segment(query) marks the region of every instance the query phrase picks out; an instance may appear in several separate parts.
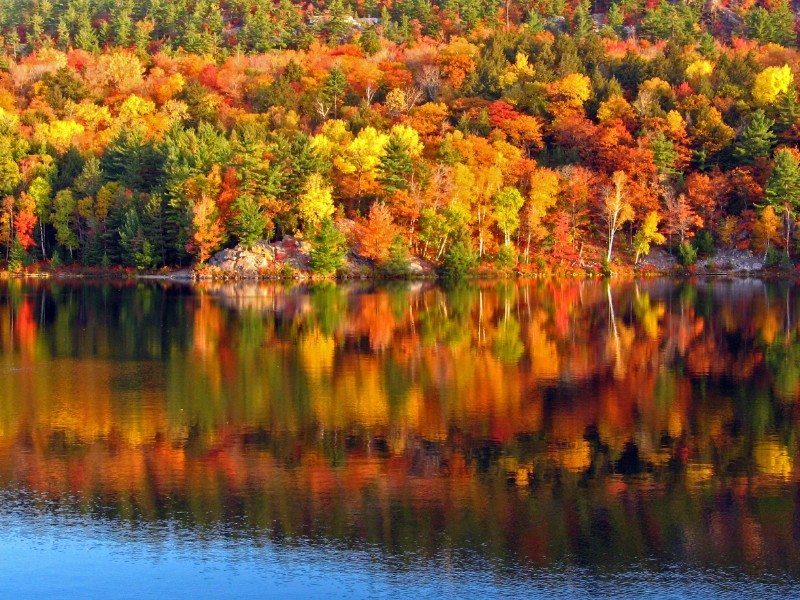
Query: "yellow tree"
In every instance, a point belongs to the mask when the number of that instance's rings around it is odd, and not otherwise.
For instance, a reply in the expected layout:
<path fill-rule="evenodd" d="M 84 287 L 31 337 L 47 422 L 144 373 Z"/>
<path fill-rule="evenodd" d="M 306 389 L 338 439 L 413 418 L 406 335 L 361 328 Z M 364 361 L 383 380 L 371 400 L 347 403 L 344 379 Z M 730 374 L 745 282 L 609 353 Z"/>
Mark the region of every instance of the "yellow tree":
<path fill-rule="evenodd" d="M 84 132 L 84 128 L 81 124 L 71 120 L 54 120 L 50 122 L 40 123 L 36 125 L 34 137 L 37 141 L 50 144 L 59 152 L 63 152 L 71 145 L 76 137 Z"/>
<path fill-rule="evenodd" d="M 308 179 L 304 191 L 300 196 L 297 209 L 299 218 L 303 222 L 305 233 L 316 229 L 324 220 L 330 218 L 334 212 L 334 207 L 331 186 L 326 184 L 320 173 L 312 173 Z"/>
<path fill-rule="evenodd" d="M 781 239 L 779 232 L 780 220 L 771 205 L 766 205 L 762 211 L 754 227 L 756 249 L 764 251 L 764 260 L 766 260 L 767 254 L 771 243 L 778 243 Z"/>
<path fill-rule="evenodd" d="M 334 160 L 335 166 L 342 172 L 346 174 L 355 174 L 357 178 L 357 185 L 356 196 L 360 198 L 366 182 L 368 190 L 374 186 L 375 169 L 380 163 L 389 139 L 388 135 L 378 132 L 375 128 L 368 126 L 361 130 L 355 138 L 346 145 L 345 152 Z"/>
<path fill-rule="evenodd" d="M 117 49 L 100 57 L 96 64 L 87 68 L 86 77 L 94 89 L 104 88 L 124 94 L 128 94 L 143 84 L 144 66 L 139 58 L 132 52 L 122 49 Z"/>
<path fill-rule="evenodd" d="M 758 104 L 765 105 L 773 104 L 781 95 L 789 90 L 794 81 L 794 77 L 790 68 L 787 64 L 780 67 L 768 67 L 756 76 L 753 86 L 752 93 L 754 99 Z"/>
<path fill-rule="evenodd" d="M 591 80 L 585 75 L 577 73 L 573 73 L 565 77 L 561 80 L 549 85 L 549 91 L 551 102 L 551 112 L 558 118 L 562 118 L 570 114 L 582 114 L 584 104 L 591 96 Z"/>
<path fill-rule="evenodd" d="M 651 211 L 645 218 L 642 225 L 634 237 L 634 247 L 636 251 L 634 264 L 638 264 L 640 256 L 648 256 L 651 243 L 662 244 L 666 240 L 665 236 L 658 231 L 658 225 L 660 218 L 657 212 Z"/>
<path fill-rule="evenodd" d="M 524 223 L 527 235 L 525 255 L 527 263 L 529 259 L 531 242 L 539 242 L 547 236 L 547 231 L 543 224 L 543 220 L 549 210 L 555 206 L 560 189 L 560 178 L 555 171 L 545 168 L 536 168 L 530 176 L 530 189 Z"/>

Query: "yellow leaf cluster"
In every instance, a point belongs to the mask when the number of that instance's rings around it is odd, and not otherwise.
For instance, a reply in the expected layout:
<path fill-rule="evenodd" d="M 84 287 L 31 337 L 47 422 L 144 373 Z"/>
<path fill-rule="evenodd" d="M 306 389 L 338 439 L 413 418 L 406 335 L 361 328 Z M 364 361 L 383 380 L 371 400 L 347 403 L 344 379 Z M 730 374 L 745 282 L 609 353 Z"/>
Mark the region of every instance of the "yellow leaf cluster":
<path fill-rule="evenodd" d="M 700 59 L 693 62 L 687 67 L 686 72 L 687 78 L 691 80 L 698 79 L 702 77 L 710 75 L 713 72 L 714 66 L 710 61 L 704 59 Z"/>
<path fill-rule="evenodd" d="M 617 119 L 625 121 L 634 119 L 635 115 L 633 109 L 628 101 L 622 95 L 614 95 L 600 104 L 597 115 L 598 120 L 601 122 Z"/>
<path fill-rule="evenodd" d="M 42 142 L 50 144 L 60 152 L 64 151 L 73 143 L 74 137 L 84 132 L 84 126 L 72 120 L 55 120 L 48 123 L 40 123 L 36 125 L 35 132 L 35 138 Z"/>
<path fill-rule="evenodd" d="M 134 94 L 126 98 L 124 102 L 120 105 L 119 114 L 119 119 L 124 122 L 129 122 L 139 118 L 153 114 L 155 111 L 155 103 Z"/>
<path fill-rule="evenodd" d="M 519 51 L 516 55 L 516 59 L 514 64 L 508 66 L 503 74 L 499 77 L 499 82 L 502 87 L 512 87 L 520 79 L 533 76 L 535 72 L 535 67 L 529 63 L 529 59 L 527 55 Z"/>
<path fill-rule="evenodd" d="M 412 158 L 417 158 L 422 155 L 423 145 L 419 138 L 418 132 L 414 129 L 406 125 L 398 124 L 391 129 L 390 135 L 400 140 L 408 150 Z"/>
<path fill-rule="evenodd" d="M 326 184 L 321 174 L 317 173 L 313 173 L 309 177 L 304 191 L 299 200 L 298 207 L 298 215 L 303 222 L 307 231 L 311 228 L 315 228 L 326 219 L 332 216 L 334 212 L 334 207 L 331 186 Z"/>
<path fill-rule="evenodd" d="M 755 101 L 762 105 L 767 105 L 772 104 L 777 100 L 780 95 L 789 90 L 790 86 L 794 83 L 794 76 L 789 66 L 785 65 L 781 67 L 768 67 L 756 76 L 753 87 L 752 94 Z"/>

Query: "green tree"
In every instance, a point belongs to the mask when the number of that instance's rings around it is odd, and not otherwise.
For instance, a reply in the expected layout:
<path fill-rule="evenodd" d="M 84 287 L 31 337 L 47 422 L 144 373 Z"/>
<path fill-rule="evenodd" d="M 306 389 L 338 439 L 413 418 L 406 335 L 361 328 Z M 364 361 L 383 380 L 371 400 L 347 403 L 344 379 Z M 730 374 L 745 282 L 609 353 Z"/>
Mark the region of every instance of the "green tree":
<path fill-rule="evenodd" d="M 665 136 L 663 132 L 659 131 L 651 140 L 651 145 L 653 153 L 653 161 L 662 176 L 670 176 L 679 174 L 674 165 L 679 157 L 678 151 L 674 148 L 674 142 Z"/>
<path fill-rule="evenodd" d="M 380 39 L 374 27 L 368 27 L 362 34 L 359 39 L 359 44 L 366 55 L 371 56 L 381 50 Z"/>
<path fill-rule="evenodd" d="M 164 163 L 164 158 L 154 142 L 147 138 L 145 130 L 142 126 L 131 128 L 123 128 L 117 136 L 112 140 L 101 159 L 101 167 L 107 179 L 111 181 L 118 181 L 128 189 L 149 192 L 158 185 Z"/>
<path fill-rule="evenodd" d="M 132 266 L 138 269 L 145 269 L 150 268 L 153 264 L 152 247 L 151 243 L 147 240 L 142 223 L 136 208 L 132 207 L 126 213 L 122 225 L 119 230 L 120 245 L 123 252 L 123 260 L 128 266 Z"/>
<path fill-rule="evenodd" d="M 733 153 L 741 164 L 753 164 L 756 158 L 768 157 L 778 139 L 772 129 L 776 122 L 766 116 L 764 110 L 760 109 L 754 112 L 748 124 L 744 127 L 734 148 Z"/>
<path fill-rule="evenodd" d="M 394 238 L 389 248 L 388 256 L 381 266 L 381 272 L 389 277 L 403 277 L 407 275 L 409 271 L 410 259 L 410 253 L 407 241 L 403 236 L 397 234 Z"/>
<path fill-rule="evenodd" d="M 765 202 L 773 207 L 777 213 L 783 213 L 783 217 L 785 232 L 785 243 L 787 255 L 790 255 L 790 243 L 795 214 L 800 204 L 800 162 L 795 152 L 786 148 L 781 148 L 775 153 L 772 171 L 764 191 Z"/>
<path fill-rule="evenodd" d="M 441 268 L 441 274 L 444 279 L 449 280 L 455 280 L 462 279 L 470 274 L 477 263 L 477 253 L 471 243 L 468 234 L 462 231 L 456 238 L 450 246 L 445 255 Z"/>
<path fill-rule="evenodd" d="M 505 187 L 496 194 L 493 199 L 494 209 L 494 216 L 498 225 L 503 232 L 504 236 L 504 244 L 506 247 L 510 246 L 511 235 L 519 228 L 520 220 L 519 213 L 524 203 L 524 198 L 517 188 L 513 187 Z"/>
<path fill-rule="evenodd" d="M 11 142 L 5 135 L 0 138 L 0 194 L 4 195 L 12 193 L 21 180 L 21 176 L 19 168 L 13 156 Z"/>
<path fill-rule="evenodd" d="M 798 102 L 798 92 L 795 84 L 793 82 L 787 91 L 780 95 L 774 109 L 776 120 L 776 131 L 781 134 L 791 129 L 797 122 L 800 117 L 800 102 Z"/>
<path fill-rule="evenodd" d="M 247 247 L 251 246 L 257 241 L 263 238 L 269 224 L 269 219 L 258 201 L 251 194 L 240 194 L 234 203 L 233 207 L 235 211 L 234 224 L 233 222 L 232 233 L 236 236 L 240 243 Z"/>
<path fill-rule="evenodd" d="M 386 194 L 390 195 L 398 191 L 410 191 L 410 182 L 414 173 L 414 164 L 407 145 L 397 136 L 391 134 L 378 168 L 379 174 L 377 178 Z"/>
<path fill-rule="evenodd" d="M 771 21 L 769 12 L 764 8 L 760 6 L 750 9 L 745 16 L 745 25 L 748 38 L 757 40 L 763 42 L 769 42 L 771 35 Z"/>
<path fill-rule="evenodd" d="M 326 101 L 332 105 L 334 118 L 338 118 L 338 111 L 347 87 L 347 81 L 344 72 L 337 67 L 333 67 L 330 71 L 323 87 L 322 94 Z"/>
<path fill-rule="evenodd" d="M 745 26 L 748 38 L 757 40 L 763 43 L 773 43 L 785 46 L 794 45 L 796 38 L 794 30 L 794 14 L 788 0 L 781 0 L 780 4 L 770 11 L 761 6 L 750 9 L 745 16 Z"/>
<path fill-rule="evenodd" d="M 51 212 L 51 208 L 52 187 L 49 181 L 44 176 L 38 176 L 32 180 L 28 189 L 28 193 L 35 201 L 35 213 L 38 218 L 40 243 L 43 257 L 46 259 L 47 255 L 45 244 L 45 231 L 44 226 L 49 220 Z"/>
<path fill-rule="evenodd" d="M 18 272 L 29 263 L 29 257 L 27 251 L 20 241 L 18 237 L 15 237 L 12 243 L 8 263 L 8 270 L 11 272 Z"/>
<path fill-rule="evenodd" d="M 79 246 L 78 240 L 76 232 L 77 227 L 76 220 L 76 202 L 71 190 L 61 190 L 56 195 L 53 204 L 53 212 L 51 216 L 51 220 L 56 232 L 56 240 L 59 245 L 69 250 L 71 257 L 74 257 L 74 252 Z"/>
<path fill-rule="evenodd" d="M 313 239 L 313 245 L 310 254 L 310 267 L 314 273 L 324 276 L 333 275 L 341 265 L 347 251 L 345 236 L 334 224 L 331 219 L 325 219 Z"/>
<path fill-rule="evenodd" d="M 607 14 L 607 25 L 616 35 L 622 37 L 624 30 L 624 16 L 621 10 L 618 2 L 612 2 L 609 6 Z"/>
<path fill-rule="evenodd" d="M 157 192 L 148 196 L 143 194 L 139 206 L 139 211 L 144 234 L 147 245 L 143 245 L 143 252 L 147 258 L 148 264 L 139 268 L 154 268 L 166 264 L 166 258 L 167 242 L 165 232 L 165 202 L 163 196 Z"/>
<path fill-rule="evenodd" d="M 592 33 L 594 25 L 591 14 L 591 4 L 590 0 L 580 0 L 573 17 L 573 29 L 575 37 L 579 39 L 587 37 Z"/>

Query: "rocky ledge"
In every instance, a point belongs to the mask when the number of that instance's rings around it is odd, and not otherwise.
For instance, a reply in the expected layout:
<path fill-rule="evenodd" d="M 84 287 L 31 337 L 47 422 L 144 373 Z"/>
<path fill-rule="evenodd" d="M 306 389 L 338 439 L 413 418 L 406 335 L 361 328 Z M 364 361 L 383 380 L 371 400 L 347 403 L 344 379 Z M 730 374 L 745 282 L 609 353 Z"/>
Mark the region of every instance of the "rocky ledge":
<path fill-rule="evenodd" d="M 310 277 L 310 257 L 311 243 L 291 236 L 285 236 L 280 242 L 271 243 L 263 239 L 248 247 L 241 245 L 220 251 L 210 258 L 208 265 L 211 271 L 207 276 L 234 279 L 254 279 L 287 275 L 287 270 L 295 277 L 301 278 Z M 340 271 L 347 277 L 357 278 L 372 276 L 375 272 L 375 266 L 372 261 L 351 251 L 346 257 Z M 413 277 L 425 277 L 435 273 L 435 264 L 415 257 L 409 262 L 409 275 Z"/>
<path fill-rule="evenodd" d="M 764 263 L 763 258 L 757 256 L 749 250 L 729 249 L 720 249 L 711 257 L 697 262 L 698 273 L 744 273 L 757 272 L 764 269 Z M 660 248 L 654 248 L 647 257 L 643 258 L 641 262 L 642 266 L 649 266 L 660 272 L 669 272 L 679 267 L 676 257 Z"/>

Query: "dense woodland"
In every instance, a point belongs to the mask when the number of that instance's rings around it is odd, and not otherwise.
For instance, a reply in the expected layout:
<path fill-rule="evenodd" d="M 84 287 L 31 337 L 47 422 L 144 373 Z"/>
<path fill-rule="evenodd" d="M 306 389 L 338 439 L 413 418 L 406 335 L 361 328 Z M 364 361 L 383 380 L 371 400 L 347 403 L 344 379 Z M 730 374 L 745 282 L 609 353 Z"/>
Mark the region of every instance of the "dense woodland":
<path fill-rule="evenodd" d="M 11 270 L 34 262 L 146 269 L 204 263 L 220 248 L 294 235 L 312 242 L 312 268 L 322 274 L 334 273 L 348 250 L 391 272 L 400 273 L 412 253 L 457 274 L 479 263 L 532 269 L 619 260 L 637 262 L 655 244 L 662 244 L 688 264 L 717 248 L 751 248 L 777 266 L 794 258 L 800 193 L 800 107 L 795 79 L 800 72 L 795 12 L 788 2 L 583 2 L 462 0 L 299 4 L 255 1 L 11 0 L 0 5 L 0 238 Z"/>

